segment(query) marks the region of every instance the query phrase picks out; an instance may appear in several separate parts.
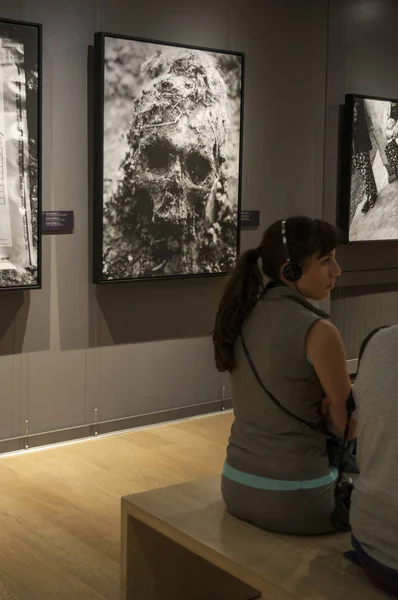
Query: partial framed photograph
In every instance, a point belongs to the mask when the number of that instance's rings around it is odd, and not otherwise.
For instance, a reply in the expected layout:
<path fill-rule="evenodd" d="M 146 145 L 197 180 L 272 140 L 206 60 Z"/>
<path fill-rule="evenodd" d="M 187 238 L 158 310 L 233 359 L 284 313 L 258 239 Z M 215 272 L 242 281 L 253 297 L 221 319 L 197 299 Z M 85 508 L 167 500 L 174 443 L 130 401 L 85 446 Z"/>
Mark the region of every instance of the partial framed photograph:
<path fill-rule="evenodd" d="M 95 72 L 96 87 L 94 237 L 94 283 L 105 283 L 173 277 L 210 276 L 230 273 L 235 264 L 239 249 L 244 58 L 243 54 L 98 33 L 95 38 L 96 67 Z"/>
<path fill-rule="evenodd" d="M 398 100 L 360 95 L 347 95 L 345 110 L 345 156 L 344 160 L 345 178 L 340 215 L 340 225 L 345 233 L 347 242 L 389 241 L 398 240 Z"/>
<path fill-rule="evenodd" d="M 41 284 L 41 240 L 40 227 L 41 195 L 41 88 L 42 32 L 41 25 L 16 21 L 0 20 L 0 290 L 39 288 Z"/>

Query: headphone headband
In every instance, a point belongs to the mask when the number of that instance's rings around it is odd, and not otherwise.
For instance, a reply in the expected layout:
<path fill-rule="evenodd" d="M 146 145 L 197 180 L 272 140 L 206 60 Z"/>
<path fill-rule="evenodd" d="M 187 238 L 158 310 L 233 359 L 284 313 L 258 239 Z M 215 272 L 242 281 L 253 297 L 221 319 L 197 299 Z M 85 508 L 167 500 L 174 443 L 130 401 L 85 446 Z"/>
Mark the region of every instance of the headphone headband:
<path fill-rule="evenodd" d="M 302 276 L 302 267 L 297 263 L 291 260 L 288 242 L 287 237 L 287 219 L 281 221 L 281 234 L 284 252 L 287 264 L 284 267 L 282 273 L 285 279 L 290 282 L 295 282 L 299 280 Z"/>
<path fill-rule="evenodd" d="M 290 258 L 289 248 L 287 240 L 286 224 L 286 220 L 283 220 L 281 224 L 281 231 L 282 239 L 284 250 L 285 257 L 288 263 L 292 260 Z"/>

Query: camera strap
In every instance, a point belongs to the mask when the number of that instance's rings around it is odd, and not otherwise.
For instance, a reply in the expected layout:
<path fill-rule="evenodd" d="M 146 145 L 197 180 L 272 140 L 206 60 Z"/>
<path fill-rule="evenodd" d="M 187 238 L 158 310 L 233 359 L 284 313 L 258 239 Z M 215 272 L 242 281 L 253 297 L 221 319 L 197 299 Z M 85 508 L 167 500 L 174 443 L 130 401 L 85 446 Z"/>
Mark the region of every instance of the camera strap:
<path fill-rule="evenodd" d="M 346 401 L 347 423 L 345 428 L 339 463 L 337 480 L 336 482 L 335 495 L 337 495 L 347 464 L 344 460 L 344 456 L 346 452 L 348 445 L 348 439 L 350 423 L 352 415 L 356 407 L 354 399 L 352 389 Z"/>
<path fill-rule="evenodd" d="M 256 379 L 260 386 L 277 406 L 286 414 L 293 418 L 304 426 L 317 432 L 325 435 L 325 431 L 320 427 L 313 423 L 299 417 L 290 411 L 282 404 L 279 401 L 266 387 L 263 382 L 255 366 L 243 336 L 242 333 L 239 333 L 245 355 L 253 373 Z"/>

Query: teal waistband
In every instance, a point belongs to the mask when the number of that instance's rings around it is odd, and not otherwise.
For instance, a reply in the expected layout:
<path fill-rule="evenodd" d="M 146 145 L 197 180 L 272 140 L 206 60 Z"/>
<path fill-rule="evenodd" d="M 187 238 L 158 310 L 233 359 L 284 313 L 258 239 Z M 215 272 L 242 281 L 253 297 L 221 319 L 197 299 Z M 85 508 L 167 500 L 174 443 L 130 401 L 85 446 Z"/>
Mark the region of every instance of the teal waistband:
<path fill-rule="evenodd" d="M 259 489 L 273 491 L 290 491 L 314 489 L 334 483 L 337 479 L 338 475 L 338 469 L 331 467 L 329 474 L 316 479 L 300 481 L 282 480 L 277 480 L 255 475 L 240 471 L 232 467 L 225 462 L 223 469 L 223 474 L 226 478 L 243 485 Z"/>

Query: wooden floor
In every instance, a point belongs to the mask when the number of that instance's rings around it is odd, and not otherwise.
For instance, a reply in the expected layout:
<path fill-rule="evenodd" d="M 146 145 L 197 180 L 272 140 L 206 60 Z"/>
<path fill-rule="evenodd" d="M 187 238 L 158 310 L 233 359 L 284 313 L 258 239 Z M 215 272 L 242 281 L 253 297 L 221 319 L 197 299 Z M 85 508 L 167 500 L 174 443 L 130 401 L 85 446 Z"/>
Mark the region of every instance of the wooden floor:
<path fill-rule="evenodd" d="M 120 498 L 124 495 L 192 480 L 221 472 L 233 414 L 227 412 L 217 415 L 144 429 L 118 435 L 16 455 L 0 456 L 1 497 L 0 502 L 0 600 L 119 600 L 120 522 Z"/>

